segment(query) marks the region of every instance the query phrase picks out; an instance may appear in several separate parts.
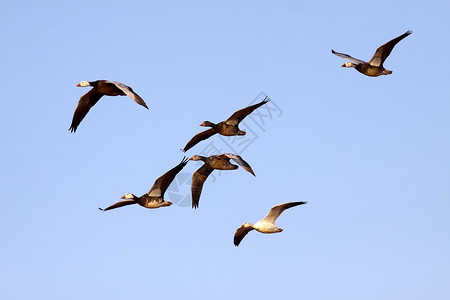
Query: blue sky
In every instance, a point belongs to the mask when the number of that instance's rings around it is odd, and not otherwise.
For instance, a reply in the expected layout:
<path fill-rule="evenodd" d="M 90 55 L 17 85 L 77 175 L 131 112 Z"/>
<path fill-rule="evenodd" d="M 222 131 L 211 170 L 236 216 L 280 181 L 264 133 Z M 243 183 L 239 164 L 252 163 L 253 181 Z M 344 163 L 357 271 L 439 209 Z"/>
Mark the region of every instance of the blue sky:
<path fill-rule="evenodd" d="M 449 1 L 416 2 L 404 1 L 381 1 L 364 4 L 359 1 L 319 2 L 281 1 L 129 1 L 125 3 L 117 1 L 3 1 L 0 11 L 1 38 L 0 123 L 3 204 L 0 217 L 2 270 L 0 274 L 1 299 L 410 299 L 450 299 L 450 248 L 450 166 L 448 56 Z M 181 203 L 152 211 L 135 205 L 103 213 L 97 209 L 117 202 L 127 192 L 142 195 L 150 189 L 154 180 L 180 162 L 184 154 L 180 151 L 193 135 L 205 129 L 197 125 L 206 120 L 218 123 L 264 94 L 269 96 L 280 111 L 269 118 L 267 109 L 258 112 L 266 116 L 264 127 L 258 127 L 253 119 L 245 119 L 257 138 L 240 153 L 257 174 L 255 178 L 242 169 L 218 173 L 206 182 L 197 211 Z M 112 79 L 129 85 L 148 103 L 149 111 L 125 97 L 105 97 L 92 109 L 74 134 L 67 132 L 78 100 L 88 89 L 74 86 L 82 80 Z M 345 61 L 331 54 L 331 49 L 368 61 L 377 47 L 410 29 L 414 33 L 399 43 L 384 64 L 394 74 L 374 78 L 340 67 Z M 276 223 L 284 232 L 270 236 L 251 231 L 238 248 L 233 245 L 234 232 L 242 223 L 260 220 L 273 205 L 292 201 L 309 201 L 306 205 L 287 210 Z M 186 182 L 200 164 L 191 161 L 170 188 L 172 202 L 190 191 Z M 230 153 L 229 146 L 240 141 L 215 136 L 187 151 L 187 156 L 201 153 L 210 142 Z"/>

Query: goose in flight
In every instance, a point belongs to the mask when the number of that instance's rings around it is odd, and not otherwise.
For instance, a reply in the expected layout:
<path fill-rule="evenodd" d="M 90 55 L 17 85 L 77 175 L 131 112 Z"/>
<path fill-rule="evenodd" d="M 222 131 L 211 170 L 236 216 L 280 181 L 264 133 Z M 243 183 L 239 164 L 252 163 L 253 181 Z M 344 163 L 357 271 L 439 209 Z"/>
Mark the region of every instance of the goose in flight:
<path fill-rule="evenodd" d="M 336 52 L 333 50 L 331 50 L 333 54 L 342 58 L 350 60 L 344 63 L 341 67 L 353 67 L 358 71 L 368 76 L 375 77 L 382 75 L 387 75 L 392 73 L 392 71 L 388 70 L 383 67 L 383 63 L 390 54 L 395 45 L 403 39 L 412 33 L 409 29 L 408 31 L 386 43 L 378 48 L 372 58 L 367 62 L 354 58 L 347 54 Z"/>
<path fill-rule="evenodd" d="M 250 114 L 256 109 L 270 101 L 270 99 L 266 96 L 261 102 L 237 111 L 230 117 L 225 121 L 215 124 L 209 121 L 205 121 L 199 126 L 211 127 L 211 128 L 196 135 L 188 142 L 182 151 L 185 152 L 194 146 L 201 141 L 207 139 L 213 135 L 217 133 L 226 136 L 246 135 L 246 132 L 239 129 L 238 125 L 246 116 Z"/>
<path fill-rule="evenodd" d="M 283 231 L 283 229 L 276 227 L 275 222 L 284 210 L 300 205 L 308 203 L 306 202 L 289 202 L 291 203 L 286 203 L 278 205 L 272 207 L 267 215 L 261 220 L 254 224 L 249 223 L 245 223 L 239 228 L 237 230 L 234 236 L 234 245 L 238 246 L 242 240 L 247 234 L 249 232 L 254 229 L 262 233 L 275 233 Z"/>
<path fill-rule="evenodd" d="M 190 159 L 184 158 L 177 166 L 173 168 L 157 179 L 152 187 L 149 192 L 139 197 L 136 196 L 130 193 L 125 194 L 121 199 L 126 199 L 104 209 L 100 208 L 100 210 L 105 211 L 124 206 L 134 204 L 138 204 L 144 207 L 149 208 L 156 208 L 173 205 L 174 204 L 168 201 L 164 200 L 164 194 L 168 187 L 175 177 L 185 166 Z"/>
<path fill-rule="evenodd" d="M 215 169 L 220 170 L 234 170 L 238 168 L 238 166 L 230 163 L 230 158 L 231 159 L 238 164 L 243 168 L 250 173 L 255 176 L 254 172 L 250 166 L 241 156 L 229 153 L 225 153 L 223 154 L 206 157 L 195 155 L 189 159 L 191 160 L 196 161 L 202 160 L 205 164 L 201 167 L 193 174 L 191 190 L 192 198 L 192 207 L 196 209 L 199 205 L 199 201 L 202 190 L 203 185 L 207 178 Z"/>
<path fill-rule="evenodd" d="M 141 97 L 132 90 L 132 88 L 124 84 L 114 81 L 98 80 L 92 82 L 86 81 L 82 81 L 76 85 L 80 87 L 90 86 L 94 87 L 81 97 L 79 101 L 73 116 L 72 123 L 69 129 L 72 132 L 76 132 L 77 128 L 83 119 L 89 111 L 98 101 L 103 95 L 112 96 L 125 95 L 129 97 L 137 103 L 143 106 L 148 109 L 147 105 Z"/>

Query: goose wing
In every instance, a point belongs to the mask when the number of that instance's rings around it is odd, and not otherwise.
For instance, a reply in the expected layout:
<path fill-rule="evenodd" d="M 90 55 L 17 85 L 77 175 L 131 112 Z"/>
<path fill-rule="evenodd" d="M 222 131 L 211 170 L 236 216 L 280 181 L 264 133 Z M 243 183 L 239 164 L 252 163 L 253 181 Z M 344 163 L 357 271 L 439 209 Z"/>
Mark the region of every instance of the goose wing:
<path fill-rule="evenodd" d="M 229 153 L 224 153 L 222 155 L 234 161 L 247 171 L 251 173 L 252 175 L 256 176 L 251 167 L 245 160 L 243 160 L 241 156 L 235 154 Z"/>
<path fill-rule="evenodd" d="M 331 52 L 335 55 L 342 58 L 347 59 L 357 64 L 362 64 L 366 63 L 365 61 L 354 58 L 351 56 L 347 54 L 337 52 L 332 49 Z"/>
<path fill-rule="evenodd" d="M 152 187 L 147 194 L 151 197 L 163 197 L 165 192 L 175 177 L 185 166 L 188 163 L 189 159 L 185 157 L 183 157 L 182 161 L 176 166 L 161 176 L 157 179 Z"/>
<path fill-rule="evenodd" d="M 105 211 L 113 209 L 120 207 L 129 205 L 138 203 L 133 200 L 123 200 L 125 201 L 121 201 L 106 208 L 105 209 L 99 208 L 100 210 Z"/>
<path fill-rule="evenodd" d="M 262 101 L 258 103 L 237 111 L 224 122 L 229 125 L 236 125 L 240 123 L 246 116 L 250 114 L 256 109 L 268 102 L 271 100 L 266 96 Z"/>
<path fill-rule="evenodd" d="M 104 81 L 107 83 L 113 84 L 118 88 L 121 90 L 129 97 L 133 100 L 140 105 L 141 105 L 148 109 L 148 107 L 145 102 L 138 94 L 134 92 L 132 88 L 124 84 L 118 82 L 112 81 Z"/>
<path fill-rule="evenodd" d="M 206 130 L 195 135 L 186 145 L 182 151 L 185 152 L 194 146 L 201 141 L 207 139 L 217 133 L 216 132 L 213 128 L 209 128 L 211 129 Z"/>
<path fill-rule="evenodd" d="M 69 129 L 69 131 L 74 132 L 76 132 L 77 128 L 88 112 L 92 106 L 94 106 L 103 95 L 103 94 L 97 92 L 95 88 L 93 88 L 81 97 L 76 108 L 73 116 L 72 123 Z"/>
<path fill-rule="evenodd" d="M 199 205 L 199 201 L 202 190 L 203 185 L 207 178 L 211 173 L 214 169 L 210 167 L 206 164 L 205 164 L 197 170 L 193 175 L 191 188 L 192 202 L 192 208 L 197 208 Z"/>
<path fill-rule="evenodd" d="M 261 221 L 264 222 L 269 222 L 275 224 L 276 219 L 280 216 L 283 211 L 292 207 L 294 207 L 300 205 L 305 204 L 308 202 L 301 201 L 299 202 L 294 202 L 286 203 L 275 206 L 272 207 L 269 212 Z"/>
<path fill-rule="evenodd" d="M 253 227 L 245 227 L 243 224 L 241 227 L 236 230 L 234 237 L 234 245 L 237 246 L 239 245 L 242 240 L 248 233 L 254 229 Z"/>
<path fill-rule="evenodd" d="M 370 65 L 379 67 L 383 65 L 383 63 L 390 54 L 395 45 L 403 39 L 412 33 L 412 31 L 408 30 L 408 31 L 386 43 L 378 48 L 377 49 L 375 53 L 369 62 Z"/>

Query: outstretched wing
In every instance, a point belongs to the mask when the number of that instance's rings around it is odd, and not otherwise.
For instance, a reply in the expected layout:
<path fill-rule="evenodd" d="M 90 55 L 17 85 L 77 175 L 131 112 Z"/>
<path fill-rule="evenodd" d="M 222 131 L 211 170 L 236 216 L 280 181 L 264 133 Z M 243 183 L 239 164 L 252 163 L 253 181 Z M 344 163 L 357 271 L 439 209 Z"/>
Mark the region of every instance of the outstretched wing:
<path fill-rule="evenodd" d="M 212 128 L 211 128 L 207 130 L 199 133 L 192 138 L 186 145 L 182 151 L 185 152 L 194 146 L 201 141 L 207 139 L 216 133 L 216 131 Z"/>
<path fill-rule="evenodd" d="M 211 173 L 214 169 L 210 167 L 206 164 L 205 164 L 197 170 L 193 175 L 191 188 L 192 202 L 192 208 L 197 208 L 199 205 L 199 201 L 202 190 L 203 185 L 207 178 Z"/>
<path fill-rule="evenodd" d="M 69 131 L 74 132 L 76 132 L 77 128 L 88 112 L 92 106 L 94 106 L 103 95 L 103 94 L 96 92 L 95 89 L 92 89 L 89 91 L 81 97 L 79 101 L 73 116 L 72 123 L 69 129 Z"/>
<path fill-rule="evenodd" d="M 255 228 L 249 227 L 244 227 L 244 225 L 241 226 L 241 227 L 236 230 L 234 237 L 234 245 L 237 246 L 239 245 L 242 240 L 248 233 L 249 232 L 253 230 Z"/>
<path fill-rule="evenodd" d="M 367 62 L 354 58 L 351 56 L 347 54 L 337 52 L 332 49 L 331 52 L 335 55 L 342 58 L 347 59 L 357 64 L 363 64 Z"/>
<path fill-rule="evenodd" d="M 175 177 L 185 166 L 188 163 L 189 159 L 185 157 L 183 157 L 182 161 L 175 167 L 170 170 L 161 176 L 157 179 L 152 187 L 147 194 L 151 197 L 163 197 L 165 192 L 170 184 L 174 179 Z"/>
<path fill-rule="evenodd" d="M 105 211 L 113 209 L 120 207 L 129 205 L 138 203 L 133 200 L 124 200 L 110 206 L 104 209 L 103 209 L 99 207 L 100 210 Z"/>
<path fill-rule="evenodd" d="M 269 222 L 275 224 L 276 219 L 280 216 L 283 211 L 292 207 L 294 207 L 300 205 L 308 203 L 306 202 L 303 201 L 299 202 L 294 202 L 286 203 L 275 206 L 271 208 L 269 212 L 261 221 L 265 222 Z"/>
<path fill-rule="evenodd" d="M 378 48 L 377 49 L 375 53 L 369 62 L 370 65 L 379 67 L 383 65 L 383 63 L 390 54 L 395 45 L 403 39 L 412 33 L 412 31 L 408 30 L 408 31 L 386 43 Z"/>
<path fill-rule="evenodd" d="M 137 103 L 143 106 L 148 109 L 148 107 L 145 102 L 138 94 L 134 92 L 132 88 L 124 84 L 118 82 L 112 81 L 105 81 L 106 83 L 110 83 L 115 85 L 115 86 L 121 90 L 129 97 Z"/>
<path fill-rule="evenodd" d="M 224 122 L 229 125 L 236 125 L 240 123 L 245 117 L 253 112 L 253 111 L 266 103 L 270 101 L 270 99 L 266 96 L 262 101 L 258 103 L 237 111 Z"/>
<path fill-rule="evenodd" d="M 225 153 L 221 155 L 223 155 L 231 159 L 241 166 L 243 168 L 249 172 L 253 175 L 256 176 L 251 167 L 245 160 L 243 160 L 241 156 L 235 154 L 229 153 Z"/>

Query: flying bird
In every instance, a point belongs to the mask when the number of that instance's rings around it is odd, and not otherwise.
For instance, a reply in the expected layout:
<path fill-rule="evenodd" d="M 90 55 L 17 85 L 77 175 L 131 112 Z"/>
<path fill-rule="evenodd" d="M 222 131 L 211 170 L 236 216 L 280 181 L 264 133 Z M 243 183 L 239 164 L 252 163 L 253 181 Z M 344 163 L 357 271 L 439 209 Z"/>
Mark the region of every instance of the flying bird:
<path fill-rule="evenodd" d="M 77 128 L 86 115 L 93 106 L 98 102 L 101 97 L 105 95 L 110 96 L 119 96 L 117 95 L 125 96 L 125 95 L 129 97 L 137 103 L 143 106 L 148 109 L 147 105 L 144 101 L 139 95 L 134 92 L 132 88 L 124 84 L 114 81 L 99 80 L 91 82 L 87 81 L 82 81 L 76 85 L 80 87 L 90 86 L 94 87 L 81 97 L 79 101 L 73 116 L 72 123 L 69 129 L 72 132 L 76 132 Z"/>
<path fill-rule="evenodd" d="M 262 233 L 277 233 L 283 231 L 283 229 L 276 227 L 275 222 L 284 210 L 300 205 L 308 203 L 306 202 L 289 202 L 291 203 L 286 203 L 275 206 L 272 207 L 267 215 L 261 220 L 254 224 L 249 223 L 245 223 L 239 228 L 237 230 L 234 236 L 234 245 L 238 246 L 242 240 L 247 234 L 249 232 L 254 229 Z"/>
<path fill-rule="evenodd" d="M 387 75 L 392 73 L 392 71 L 388 70 L 383 67 L 383 63 L 390 54 L 395 45 L 403 39 L 412 33 L 409 29 L 408 31 L 386 43 L 378 48 L 373 56 L 368 63 L 364 61 L 354 58 L 347 54 L 336 52 L 333 50 L 331 50 L 333 54 L 342 58 L 350 60 L 351 62 L 348 61 L 343 64 L 342 67 L 353 67 L 358 71 L 368 76 L 375 77 L 382 75 Z"/>
<path fill-rule="evenodd" d="M 196 135 L 188 142 L 182 151 L 186 152 L 188 150 L 194 146 L 201 141 L 207 139 L 217 133 L 226 136 L 246 135 L 246 132 L 239 129 L 238 125 L 246 116 L 250 114 L 256 109 L 270 101 L 270 99 L 266 96 L 261 102 L 237 111 L 230 117 L 225 121 L 215 124 L 209 121 L 205 121 L 199 126 L 211 127 L 211 128 Z"/>
<path fill-rule="evenodd" d="M 193 174 L 191 190 L 192 198 L 192 208 L 197 208 L 199 205 L 199 201 L 202 190 L 203 185 L 207 178 L 215 169 L 220 170 L 234 170 L 238 168 L 238 166 L 230 163 L 230 158 L 231 159 L 253 175 L 255 175 L 252 169 L 249 164 L 238 155 L 233 154 L 229 153 L 225 153 L 220 155 L 214 155 L 209 157 L 205 157 L 197 155 L 192 156 L 189 160 L 197 161 L 202 160 L 205 164 L 201 167 Z"/>
<path fill-rule="evenodd" d="M 139 197 L 136 196 L 130 193 L 128 193 L 121 197 L 121 199 L 126 199 L 104 209 L 100 208 L 100 210 L 105 211 L 128 205 L 134 204 L 138 204 L 144 207 L 149 208 L 156 208 L 168 206 L 172 205 L 174 203 L 164 200 L 164 194 L 168 187 L 174 179 L 175 177 L 185 166 L 188 162 L 190 160 L 184 157 L 182 161 L 178 165 L 167 172 L 156 180 L 153 185 L 149 192 Z"/>

